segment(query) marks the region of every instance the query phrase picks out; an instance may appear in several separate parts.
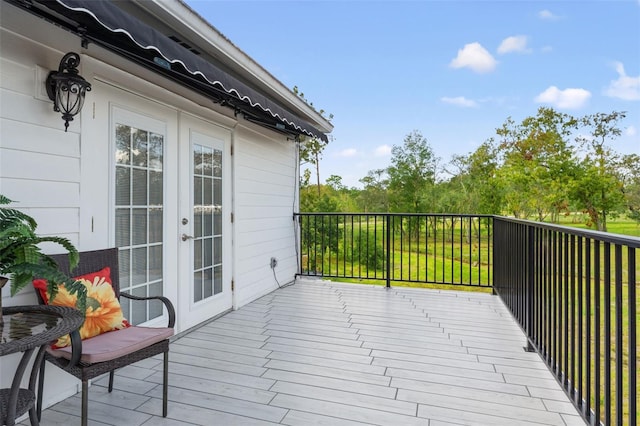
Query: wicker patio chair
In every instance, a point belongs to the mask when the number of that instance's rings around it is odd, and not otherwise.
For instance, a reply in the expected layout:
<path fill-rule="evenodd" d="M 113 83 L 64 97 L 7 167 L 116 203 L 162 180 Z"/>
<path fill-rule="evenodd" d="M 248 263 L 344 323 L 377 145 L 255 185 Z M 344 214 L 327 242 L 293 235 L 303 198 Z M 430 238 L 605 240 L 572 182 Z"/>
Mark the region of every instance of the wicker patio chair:
<path fill-rule="evenodd" d="M 78 342 L 74 342 L 71 346 L 61 349 L 46 348 L 45 360 L 61 368 L 82 381 L 81 426 L 86 426 L 88 419 L 88 381 L 109 372 L 108 392 L 113 390 L 114 370 L 161 353 L 163 354 L 163 417 L 167 417 L 168 383 L 168 361 L 169 339 L 172 335 L 175 322 L 175 310 L 170 300 L 164 297 L 136 297 L 120 291 L 118 261 L 118 248 L 100 250 L 81 252 L 79 264 L 74 270 L 69 271 L 68 255 L 55 255 L 51 256 L 58 264 L 61 271 L 71 276 L 78 276 L 98 271 L 107 266 L 111 267 L 111 280 L 116 297 L 137 300 L 160 300 L 166 308 L 169 316 L 168 327 L 158 327 L 154 328 L 133 326 L 119 330 L 112 331 Z M 39 377 L 37 404 L 37 417 L 41 417 L 43 385 L 46 362 L 42 362 Z M 36 291 L 40 303 L 45 304 L 40 294 Z M 76 348 L 80 351 L 79 361 L 75 362 L 78 354 Z"/>

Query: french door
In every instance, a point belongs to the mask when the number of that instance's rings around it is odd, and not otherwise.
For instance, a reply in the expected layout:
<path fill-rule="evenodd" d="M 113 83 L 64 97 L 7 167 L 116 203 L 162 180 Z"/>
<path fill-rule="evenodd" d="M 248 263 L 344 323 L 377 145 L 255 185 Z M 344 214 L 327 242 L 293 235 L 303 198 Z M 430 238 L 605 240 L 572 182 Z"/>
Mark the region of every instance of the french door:
<path fill-rule="evenodd" d="M 178 332 L 185 330 L 232 308 L 231 275 L 231 224 L 230 131 L 184 113 L 167 114 L 167 110 L 139 101 L 137 112 L 119 107 L 112 107 L 111 134 L 113 153 L 112 197 L 113 203 L 112 220 L 115 244 L 119 249 L 120 281 L 122 290 L 138 296 L 168 296 L 176 306 Z M 142 302 L 122 299 L 122 306 L 125 316 L 133 324 L 147 324 L 162 323 L 166 314 L 160 301 Z"/>
<path fill-rule="evenodd" d="M 179 300 L 178 313 L 181 329 L 189 328 L 231 308 L 232 304 L 230 253 L 231 249 L 231 229 L 230 163 L 229 159 L 230 143 L 230 131 L 195 118 L 183 113 L 180 118 L 181 128 L 179 146 L 180 159 L 179 174 L 179 202 L 180 206 L 179 233 L 179 271 L 178 296 Z"/>

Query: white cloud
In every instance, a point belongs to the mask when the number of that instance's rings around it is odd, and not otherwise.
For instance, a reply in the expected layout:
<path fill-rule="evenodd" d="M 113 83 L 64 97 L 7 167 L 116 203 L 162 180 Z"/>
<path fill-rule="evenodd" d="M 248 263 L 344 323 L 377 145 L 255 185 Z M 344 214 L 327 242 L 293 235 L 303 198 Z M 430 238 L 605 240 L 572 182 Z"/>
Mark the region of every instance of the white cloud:
<path fill-rule="evenodd" d="M 556 20 L 560 17 L 554 14 L 550 11 L 546 9 L 539 12 L 538 15 L 539 18 L 545 20 Z"/>
<path fill-rule="evenodd" d="M 498 54 L 504 54 L 516 52 L 519 53 L 530 53 L 531 49 L 527 47 L 528 37 L 523 35 L 517 35 L 508 37 L 503 40 L 497 50 Z"/>
<path fill-rule="evenodd" d="M 577 109 L 583 107 L 587 102 L 591 96 L 590 92 L 581 88 L 569 88 L 562 90 L 559 89 L 555 86 L 551 86 L 535 98 L 535 102 L 550 104 L 555 107 L 563 109 Z"/>
<path fill-rule="evenodd" d="M 619 76 L 617 80 L 612 80 L 603 93 L 607 96 L 627 100 L 640 100 L 640 75 L 637 77 L 627 76 L 624 69 L 624 65 L 620 62 L 616 62 L 614 65 Z"/>
<path fill-rule="evenodd" d="M 390 155 L 391 153 L 392 147 L 388 145 L 384 145 L 378 146 L 374 151 L 374 155 L 377 157 L 385 157 Z"/>
<path fill-rule="evenodd" d="M 478 105 L 477 104 L 474 100 L 468 99 L 462 96 L 457 96 L 459 97 L 442 97 L 441 100 L 442 102 L 458 106 L 465 107 L 475 107 Z"/>
<path fill-rule="evenodd" d="M 449 66 L 453 68 L 460 68 L 467 67 L 478 73 L 484 73 L 492 71 L 495 69 L 497 62 L 489 52 L 478 42 L 474 42 L 465 45 L 462 49 L 458 50 L 458 54 L 451 62 Z"/>
<path fill-rule="evenodd" d="M 631 125 L 627 127 L 625 133 L 628 136 L 635 136 L 637 133 L 637 129 L 632 125 Z"/>
<path fill-rule="evenodd" d="M 354 148 L 348 148 L 338 152 L 337 155 L 340 157 L 353 157 L 357 155 L 357 150 Z"/>

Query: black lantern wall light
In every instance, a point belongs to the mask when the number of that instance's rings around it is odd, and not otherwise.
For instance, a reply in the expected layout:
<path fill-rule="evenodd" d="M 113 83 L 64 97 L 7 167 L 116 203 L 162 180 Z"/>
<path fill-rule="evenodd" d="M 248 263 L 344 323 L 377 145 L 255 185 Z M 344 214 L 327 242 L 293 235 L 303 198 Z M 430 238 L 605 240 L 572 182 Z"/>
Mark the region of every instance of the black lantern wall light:
<path fill-rule="evenodd" d="M 51 71 L 48 75 L 46 81 L 46 87 L 48 96 L 54 103 L 54 111 L 62 113 L 62 118 L 65 122 L 65 132 L 67 131 L 69 124 L 82 108 L 85 98 L 86 92 L 91 90 L 91 84 L 78 74 L 78 67 L 80 60 L 79 54 L 72 52 L 68 52 L 61 60 L 58 71 Z"/>

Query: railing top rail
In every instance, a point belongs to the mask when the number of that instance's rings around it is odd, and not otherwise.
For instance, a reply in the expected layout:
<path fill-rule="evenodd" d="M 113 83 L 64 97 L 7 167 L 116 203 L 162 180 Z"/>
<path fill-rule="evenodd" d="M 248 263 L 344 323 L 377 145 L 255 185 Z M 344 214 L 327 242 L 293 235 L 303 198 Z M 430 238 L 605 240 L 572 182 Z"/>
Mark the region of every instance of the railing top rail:
<path fill-rule="evenodd" d="M 494 220 L 502 220 L 508 222 L 521 224 L 541 229 L 545 229 L 553 231 L 557 231 L 594 240 L 615 244 L 624 245 L 635 248 L 640 248 L 640 238 L 636 237 L 591 230 L 570 227 L 554 224 L 514 218 L 502 216 L 494 216 Z"/>
<path fill-rule="evenodd" d="M 470 217 L 475 218 L 479 217 L 484 218 L 491 218 L 495 215 L 483 214 L 465 214 L 443 213 L 395 213 L 373 212 L 298 212 L 293 214 L 296 216 L 347 216 L 351 215 L 356 216 L 404 216 L 402 217 L 410 216 L 421 217 L 425 216 L 446 217 Z"/>
<path fill-rule="evenodd" d="M 462 217 L 477 218 L 491 218 L 508 222 L 521 224 L 537 228 L 560 232 L 604 242 L 628 246 L 635 248 L 640 248 L 640 238 L 632 236 L 570 227 L 554 224 L 514 218 L 504 216 L 485 214 L 463 214 L 441 213 L 395 213 L 373 212 L 296 212 L 293 217 L 308 216 L 379 216 L 402 217 L 447 217 L 458 218 Z"/>

